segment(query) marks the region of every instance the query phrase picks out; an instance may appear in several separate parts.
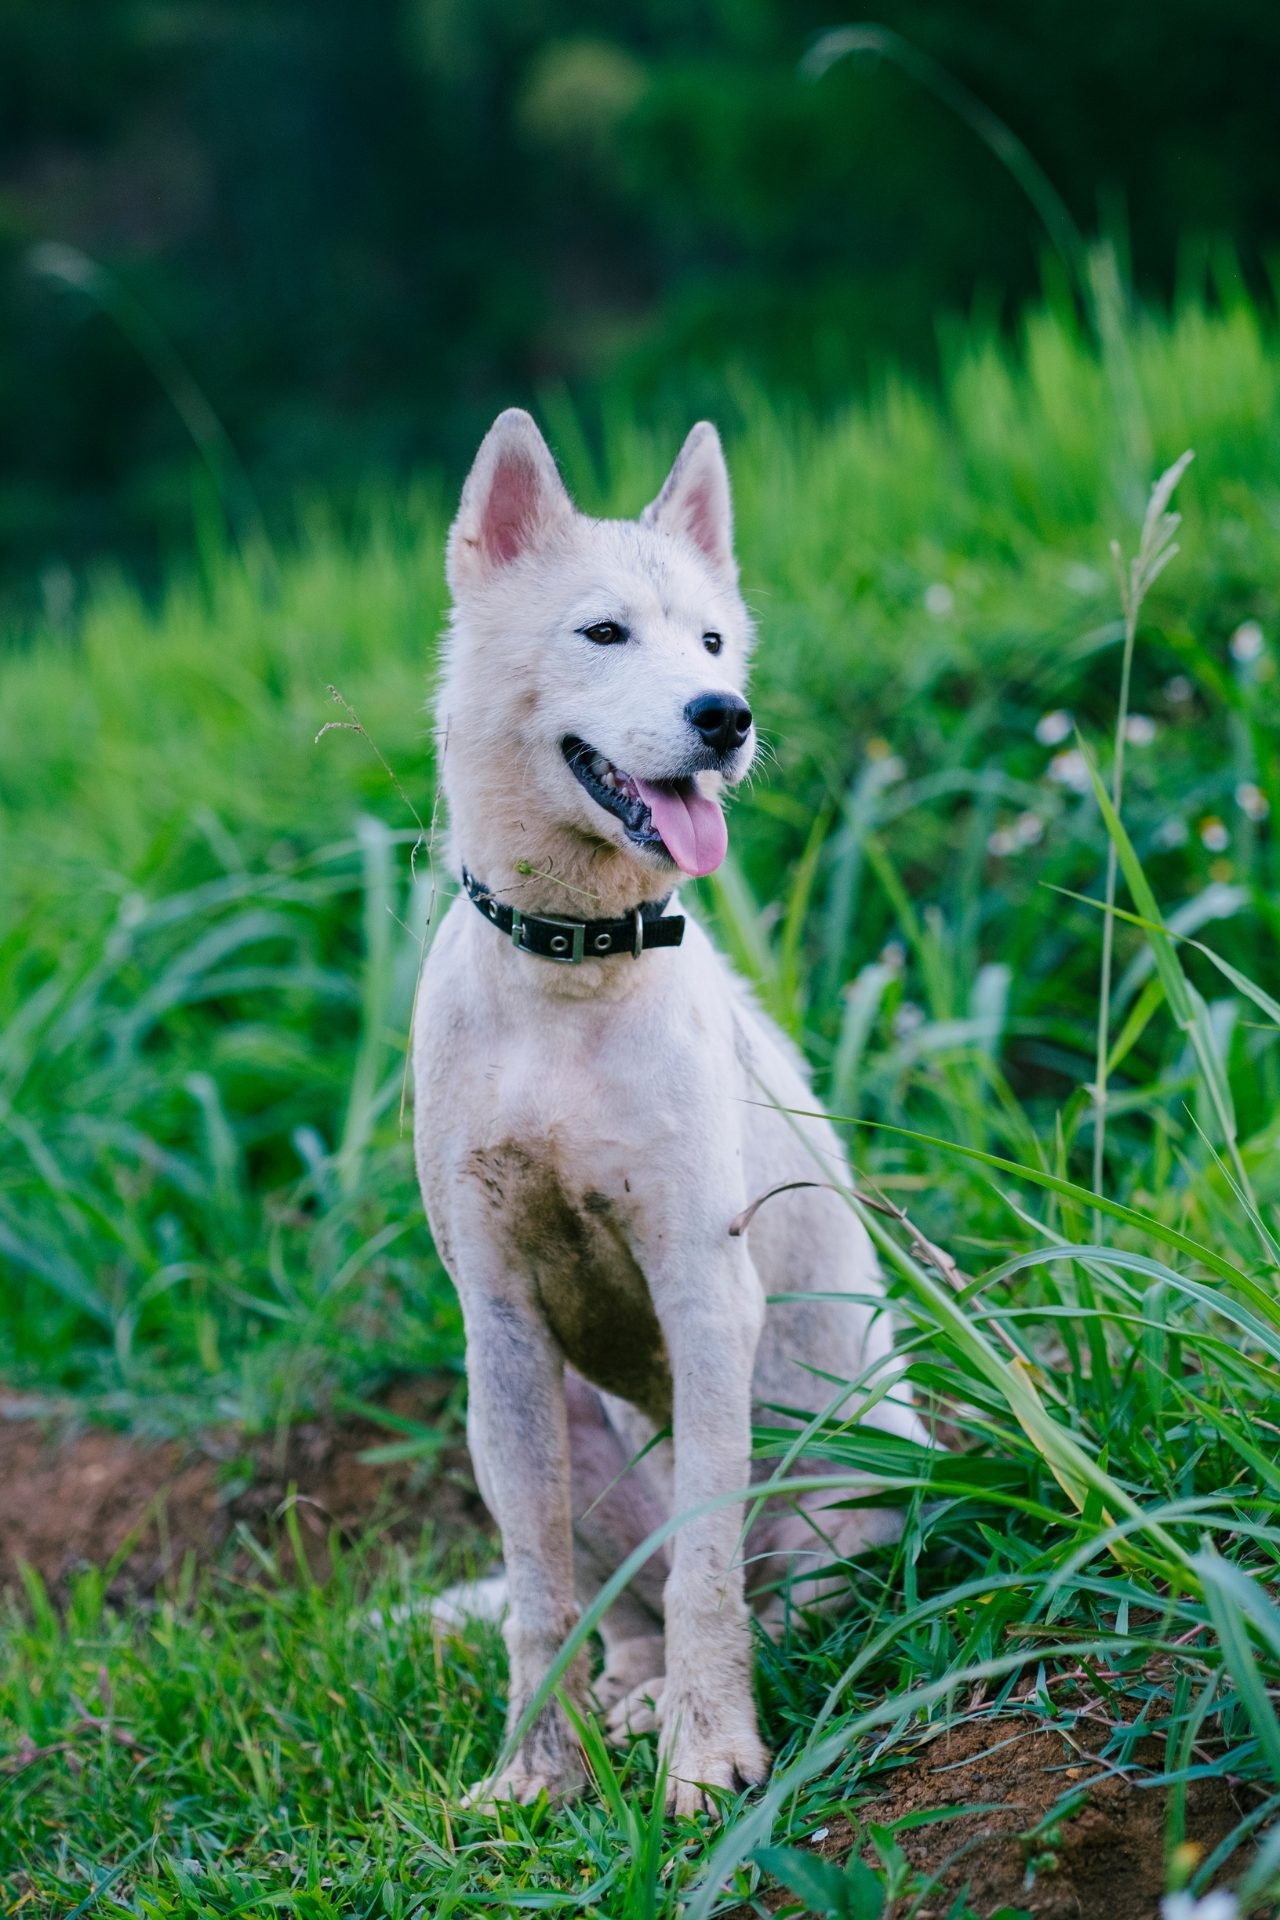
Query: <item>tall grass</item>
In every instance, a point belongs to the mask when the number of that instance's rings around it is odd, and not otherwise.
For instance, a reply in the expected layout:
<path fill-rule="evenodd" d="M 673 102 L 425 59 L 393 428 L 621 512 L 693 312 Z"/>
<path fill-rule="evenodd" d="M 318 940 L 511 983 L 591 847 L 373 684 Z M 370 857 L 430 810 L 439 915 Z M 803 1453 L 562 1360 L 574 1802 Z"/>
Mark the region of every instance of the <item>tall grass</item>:
<path fill-rule="evenodd" d="M 847 1615 L 759 1654 L 763 1711 L 779 1761 L 770 1787 L 708 1846 L 692 1827 L 664 1827 L 651 1743 L 619 1759 L 583 1730 L 600 1795 L 574 1811 L 512 1811 L 499 1833 L 457 1810 L 456 1789 L 494 1759 L 502 1679 L 495 1645 L 433 1647 L 413 1617 L 362 1628 L 367 1597 L 405 1597 L 431 1572 L 343 1558 L 328 1585 L 284 1583 L 267 1553 L 249 1593 L 207 1575 L 149 1612 L 112 1610 L 90 1574 L 60 1616 L 35 1588 L 0 1630 L 0 1748 L 53 1743 L 91 1700 L 136 1743 L 92 1734 L 81 1773 L 29 1764 L 8 1779 L 0 1856 L 36 1909 L 229 1914 L 284 1903 L 303 1914 L 566 1911 L 698 1917 L 756 1895 L 774 1853 L 861 1799 L 928 1731 L 1013 1708 L 1069 1733 L 1104 1722 L 1106 1764 L 1171 1783 L 1168 1872 L 1202 1889 L 1231 1876 L 1280 1802 L 1280 1632 L 1276 1627 L 1280 1177 L 1276 644 L 1280 615 L 1280 357 L 1262 316 L 1189 304 L 1170 319 L 1138 316 L 1127 344 L 1158 472 L 1191 444 L 1179 565 L 1118 608 L 1107 552 L 1138 537 L 1113 460 L 1103 360 L 1063 315 L 1032 315 L 1016 356 L 980 335 L 952 341 L 941 401 L 900 383 L 822 427 L 743 392 L 732 449 L 746 577 L 762 630 L 756 702 L 773 761 L 732 814 L 733 859 L 698 904 L 770 1009 L 811 1052 L 822 1097 L 848 1120 L 852 1190 L 883 1250 L 914 1383 L 965 1443 L 934 1455 L 862 1430 L 839 1401 L 805 1440 L 840 1496 L 874 1481 L 906 1506 L 904 1540 L 852 1571 Z M 424 821 L 433 803 L 427 692 L 441 618 L 442 495 L 371 501 L 354 534 L 308 510 L 269 608 L 234 553 L 214 555 L 151 610 L 119 583 L 97 583 L 75 635 L 15 641 L 0 665 L 0 1251 L 3 1376 L 145 1428 L 272 1422 L 343 1390 L 368 1395 L 396 1368 L 461 1364 L 458 1315 L 421 1223 L 397 1108 L 431 878 L 409 867 L 421 827 L 360 737 L 318 733 L 340 688 Z M 619 425 L 601 475 L 560 435 L 585 505 L 634 511 L 665 469 L 669 434 Z M 1241 1831 L 1213 1858 L 1179 1854 L 1187 1779 L 1207 1770 L 1240 1781 Z M 794 1429 L 760 1429 L 759 1454 L 789 1475 Z M 1273 1846 L 1245 1884 L 1258 1912 L 1277 1867 Z M 1098 998 L 1103 939 L 1112 943 L 1105 1017 Z"/>

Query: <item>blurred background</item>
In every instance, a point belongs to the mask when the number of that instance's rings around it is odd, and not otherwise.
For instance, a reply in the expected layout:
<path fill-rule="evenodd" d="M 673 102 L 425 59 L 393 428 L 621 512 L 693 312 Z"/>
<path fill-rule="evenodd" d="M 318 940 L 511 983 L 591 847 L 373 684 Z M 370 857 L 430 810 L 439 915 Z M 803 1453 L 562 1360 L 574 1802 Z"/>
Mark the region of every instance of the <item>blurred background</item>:
<path fill-rule="evenodd" d="M 299 489 L 352 499 L 366 479 L 433 467 L 457 473 L 497 406 L 568 390 L 589 433 L 604 436 L 608 413 L 711 411 L 732 427 L 736 375 L 820 410 L 846 400 L 889 362 L 934 376 L 955 315 L 1003 326 L 1046 281 L 1046 232 L 1018 184 L 960 114 L 895 63 L 861 55 L 816 78 L 801 63 L 815 37 L 850 18 L 839 0 L 614 0 L 366 0 L 10 1 L 0 9 L 0 586 L 10 605 L 67 593 L 65 569 L 110 552 L 145 574 L 191 537 L 202 510 L 191 433 L 211 465 L 246 469 L 219 480 L 235 510 L 281 528 Z M 1263 1 L 885 0 L 877 17 L 984 102 L 1032 152 L 1083 231 L 1111 235 L 1133 288 L 1165 301 L 1185 287 L 1270 292 L 1280 237 L 1280 142 L 1275 138 L 1280 11 Z"/>

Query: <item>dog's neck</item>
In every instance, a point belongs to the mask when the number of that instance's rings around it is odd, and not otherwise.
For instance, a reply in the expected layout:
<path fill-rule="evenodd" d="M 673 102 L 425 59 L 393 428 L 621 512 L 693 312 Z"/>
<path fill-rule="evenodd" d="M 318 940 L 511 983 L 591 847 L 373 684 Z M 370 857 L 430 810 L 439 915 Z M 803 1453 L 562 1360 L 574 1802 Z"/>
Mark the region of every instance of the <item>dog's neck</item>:
<path fill-rule="evenodd" d="M 451 864 L 457 872 L 464 865 L 497 900 L 531 914 L 586 920 L 621 918 L 647 903 L 660 901 L 673 892 L 675 873 L 642 858 L 634 858 L 607 842 L 565 827 L 551 828 L 533 818 L 522 818 L 519 799 L 496 798 L 488 785 L 482 806 L 469 806 L 464 781 L 449 782 Z"/>
<path fill-rule="evenodd" d="M 456 873 L 465 866 L 494 898 L 527 914 L 584 921 L 613 920 L 625 917 L 647 904 L 664 901 L 674 890 L 670 880 L 638 878 L 631 863 L 603 855 L 590 845 L 566 847 L 563 843 L 516 859 L 509 850 L 487 842 L 485 836 L 453 834 L 452 839 L 452 864 Z"/>

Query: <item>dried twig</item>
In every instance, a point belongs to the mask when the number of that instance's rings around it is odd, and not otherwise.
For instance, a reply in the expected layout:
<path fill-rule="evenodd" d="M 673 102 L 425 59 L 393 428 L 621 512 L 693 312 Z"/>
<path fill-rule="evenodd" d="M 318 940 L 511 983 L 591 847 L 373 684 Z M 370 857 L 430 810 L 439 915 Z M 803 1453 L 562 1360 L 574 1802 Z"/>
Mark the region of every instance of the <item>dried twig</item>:
<path fill-rule="evenodd" d="M 0 1758 L 0 1772 L 13 1776 L 48 1758 L 65 1755 L 73 1769 L 78 1771 L 82 1763 L 75 1744 L 86 1734 L 104 1735 L 141 1756 L 146 1751 L 130 1731 L 108 1719 L 92 1714 L 76 1696 L 72 1694 L 72 1702 L 82 1716 L 62 1739 L 39 1747 L 26 1734 L 20 1738 L 16 1752 Z"/>
<path fill-rule="evenodd" d="M 757 1197 L 730 1222 L 728 1232 L 731 1237 L 743 1237 L 759 1208 L 768 1200 L 787 1191 L 810 1189 L 828 1190 L 853 1199 L 863 1206 L 894 1221 L 910 1235 L 908 1252 L 912 1258 L 938 1272 L 954 1291 L 962 1293 L 977 1283 L 963 1272 L 950 1254 L 925 1236 L 902 1209 L 886 1198 L 831 1182 L 802 1180 L 782 1183 Z M 1027 1367 L 1027 1357 L 1006 1328 L 996 1322 L 991 1330 L 1019 1366 Z"/>
<path fill-rule="evenodd" d="M 731 1237 L 742 1237 L 759 1209 L 768 1200 L 786 1191 L 809 1189 L 827 1190 L 850 1195 L 861 1204 L 903 1226 L 912 1236 L 909 1250 L 912 1257 L 934 1267 L 958 1291 L 973 1283 L 960 1270 L 952 1257 L 944 1250 L 926 1238 L 914 1225 L 904 1211 L 888 1200 L 831 1182 L 801 1181 L 786 1182 L 768 1190 L 742 1210 L 730 1223 L 728 1232 Z"/>

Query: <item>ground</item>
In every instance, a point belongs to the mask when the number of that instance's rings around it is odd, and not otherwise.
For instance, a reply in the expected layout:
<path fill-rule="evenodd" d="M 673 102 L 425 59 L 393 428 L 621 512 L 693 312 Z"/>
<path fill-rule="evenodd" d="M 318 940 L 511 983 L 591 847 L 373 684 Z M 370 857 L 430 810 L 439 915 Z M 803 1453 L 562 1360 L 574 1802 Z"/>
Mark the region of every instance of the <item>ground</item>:
<path fill-rule="evenodd" d="M 17 1587 L 23 1567 L 36 1573 L 51 1596 L 65 1604 L 77 1573 L 94 1563 L 110 1568 L 106 1599 L 119 1606 L 177 1592 L 197 1562 L 234 1581 L 251 1577 L 263 1549 L 278 1548 L 281 1578 L 298 1578 L 299 1554 L 281 1518 L 295 1512 L 308 1578 L 327 1578 L 333 1539 L 373 1541 L 375 1553 L 428 1536 L 436 1564 L 458 1547 L 480 1565 L 498 1549 L 458 1440 L 423 1460 L 370 1461 L 389 1431 L 376 1417 L 314 1418 L 252 1443 L 228 1429 L 185 1441 L 143 1442 L 125 1432 L 74 1424 L 74 1406 L 3 1393 L 0 1402 L 0 1589 Z M 867 1838 L 873 1826 L 894 1836 L 902 1872 L 922 1894 L 910 1909 L 917 1920 L 944 1920 L 960 1896 L 981 1916 L 1015 1912 L 1053 1920 L 1105 1914 L 1107 1920 L 1155 1920 L 1167 1848 L 1171 1788 L 1161 1783 L 1162 1742 L 1149 1737 L 1130 1745 L 1123 1767 L 1100 1757 L 1115 1730 L 1107 1683 L 1071 1686 L 1059 1724 L 1014 1708 L 996 1712 L 978 1703 L 923 1744 L 906 1743 L 843 1810 L 831 1811 L 804 1841 L 820 1860 L 841 1866 L 858 1856 L 874 1867 L 881 1856 Z M 1214 1771 L 1186 1782 L 1177 1821 L 1189 1858 L 1207 1859 L 1263 1802 L 1257 1787 Z M 63 1739 L 39 1745 L 27 1737 L 0 1764 L 12 1776 L 38 1768 L 80 1767 L 80 1753 L 110 1725 L 109 1705 L 84 1710 Z M 428 1426 L 438 1421 L 457 1383 L 445 1375 L 399 1382 L 371 1414 Z M 800 1912 L 794 1892 L 767 1875 L 759 1896 L 724 1915 L 727 1920 Z"/>
<path fill-rule="evenodd" d="M 0 1393 L 0 1588 L 16 1586 L 23 1565 L 36 1572 L 52 1596 L 64 1595 L 73 1575 L 89 1564 L 111 1568 L 110 1596 L 150 1595 L 176 1581 L 187 1557 L 243 1571 L 248 1549 L 234 1550 L 238 1533 L 277 1534 L 285 1506 L 295 1507 L 313 1571 L 322 1571 L 331 1528 L 350 1540 L 372 1532 L 382 1544 L 420 1539 L 425 1526 L 440 1542 L 477 1549 L 491 1529 L 460 1442 L 447 1445 L 428 1462 L 372 1463 L 362 1456 L 388 1442 L 388 1429 L 367 1418 L 333 1415 L 302 1420 L 274 1436 L 249 1440 L 229 1428 L 182 1441 L 146 1442 L 125 1431 L 76 1422 L 74 1404 Z M 456 1383 L 446 1376 L 401 1383 L 382 1402 L 393 1418 L 435 1422 Z"/>
<path fill-rule="evenodd" d="M 944 1920 L 961 1894 L 984 1917 L 1011 1908 L 1043 1920 L 1158 1920 L 1158 1892 L 1164 1876 L 1169 1788 L 1143 1784 L 1159 1772 L 1159 1743 L 1139 1744 L 1132 1773 L 1121 1774 L 1093 1758 L 1108 1734 L 1106 1712 L 1095 1708 L 1092 1719 L 1076 1718 L 1068 1735 L 1024 1714 L 984 1715 L 947 1730 L 883 1778 L 853 1818 L 837 1814 L 810 1845 L 822 1859 L 843 1864 L 857 1852 L 874 1866 L 878 1856 L 866 1837 L 870 1823 L 891 1829 L 911 1871 L 936 1882 L 936 1890 L 911 1909 L 917 1920 Z M 1185 1841 L 1207 1858 L 1251 1810 L 1257 1797 L 1218 1776 L 1188 1783 L 1184 1820 Z M 796 1912 L 794 1895 L 781 1888 L 760 1902 L 769 1913 Z M 757 1909 L 744 1904 L 726 1920 L 748 1920 Z"/>

